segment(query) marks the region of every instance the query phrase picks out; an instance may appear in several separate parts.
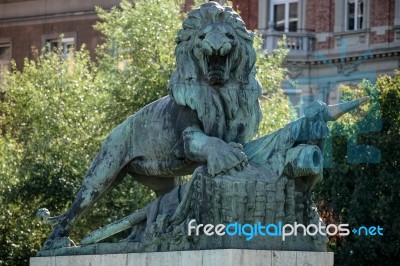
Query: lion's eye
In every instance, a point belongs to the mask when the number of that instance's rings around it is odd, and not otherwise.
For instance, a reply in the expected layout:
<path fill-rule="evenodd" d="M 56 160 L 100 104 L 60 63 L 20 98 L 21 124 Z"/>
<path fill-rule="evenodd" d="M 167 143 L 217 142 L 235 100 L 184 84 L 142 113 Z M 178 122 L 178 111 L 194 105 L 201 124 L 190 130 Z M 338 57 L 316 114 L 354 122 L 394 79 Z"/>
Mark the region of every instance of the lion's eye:
<path fill-rule="evenodd" d="M 199 39 L 203 40 L 203 38 L 204 40 L 206 35 L 204 33 L 199 35 Z"/>
<path fill-rule="evenodd" d="M 230 33 L 226 33 L 226 37 L 230 39 L 234 39 L 234 36 Z"/>

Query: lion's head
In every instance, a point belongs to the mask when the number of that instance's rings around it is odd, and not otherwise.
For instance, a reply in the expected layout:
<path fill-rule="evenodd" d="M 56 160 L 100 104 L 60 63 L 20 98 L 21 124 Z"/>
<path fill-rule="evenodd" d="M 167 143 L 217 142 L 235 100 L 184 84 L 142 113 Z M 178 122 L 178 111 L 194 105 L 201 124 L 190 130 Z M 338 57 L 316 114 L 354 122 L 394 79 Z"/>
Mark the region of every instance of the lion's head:
<path fill-rule="evenodd" d="M 217 136 L 227 141 L 246 142 L 257 132 L 259 123 L 261 119 L 261 113 L 258 101 L 262 89 L 255 75 L 255 62 L 256 58 L 253 46 L 253 33 L 247 30 L 244 23 L 231 7 L 223 7 L 215 2 L 209 2 L 190 12 L 176 38 L 177 46 L 175 50 L 177 67 L 172 76 L 169 83 L 170 94 L 179 105 L 185 105 L 196 111 L 206 134 Z"/>

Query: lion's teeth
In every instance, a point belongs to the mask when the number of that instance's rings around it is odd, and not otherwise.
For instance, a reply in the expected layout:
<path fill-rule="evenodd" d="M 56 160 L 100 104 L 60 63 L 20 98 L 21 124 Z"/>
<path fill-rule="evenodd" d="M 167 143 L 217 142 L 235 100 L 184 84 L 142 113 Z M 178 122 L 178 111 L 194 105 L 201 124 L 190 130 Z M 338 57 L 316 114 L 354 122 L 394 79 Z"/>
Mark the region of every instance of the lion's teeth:
<path fill-rule="evenodd" d="M 226 77 L 224 77 L 226 81 L 229 77 L 229 56 L 227 56 L 225 62 L 225 74 L 224 76 Z"/>
<path fill-rule="evenodd" d="M 206 75 L 208 72 L 208 66 L 209 58 L 206 54 L 205 56 L 205 60 L 203 60 L 203 64 L 204 74 Z"/>

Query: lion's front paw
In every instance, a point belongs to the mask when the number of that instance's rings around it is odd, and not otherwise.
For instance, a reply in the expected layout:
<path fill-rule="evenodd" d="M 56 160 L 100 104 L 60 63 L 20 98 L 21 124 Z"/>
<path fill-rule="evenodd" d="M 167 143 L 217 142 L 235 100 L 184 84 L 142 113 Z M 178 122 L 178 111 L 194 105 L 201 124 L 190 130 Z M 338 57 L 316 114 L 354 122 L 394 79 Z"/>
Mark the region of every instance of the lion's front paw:
<path fill-rule="evenodd" d="M 234 168 L 237 170 L 242 170 L 246 166 L 248 162 L 246 154 L 243 151 L 243 146 L 238 143 L 231 142 L 230 144 L 222 143 L 225 145 L 215 145 L 212 150 L 214 151 L 209 153 L 208 158 L 207 165 L 209 174 L 214 176 L 219 173 L 228 171 Z"/>

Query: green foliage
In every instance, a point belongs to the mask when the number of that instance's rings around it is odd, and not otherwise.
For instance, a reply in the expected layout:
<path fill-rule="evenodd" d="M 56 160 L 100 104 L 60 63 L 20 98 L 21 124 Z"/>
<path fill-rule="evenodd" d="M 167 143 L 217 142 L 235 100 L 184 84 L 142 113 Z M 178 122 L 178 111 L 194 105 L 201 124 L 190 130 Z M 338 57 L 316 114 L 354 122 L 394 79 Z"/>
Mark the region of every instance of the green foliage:
<path fill-rule="evenodd" d="M 25 263 L 27 254 L 33 254 L 43 240 L 44 229 L 39 229 L 34 217 L 37 208 L 45 206 L 56 212 L 64 210 L 66 206 L 62 199 L 70 199 L 75 191 L 98 146 L 103 130 L 100 122 L 102 118 L 96 107 L 99 91 L 94 84 L 94 76 L 96 72 L 87 52 L 78 50 L 73 58 L 64 58 L 61 53 L 43 53 L 33 61 L 25 60 L 23 72 L 19 71 L 13 66 L 12 74 L 6 76 L 3 92 L 6 96 L 1 105 L 2 114 L 0 122 L 3 132 L 0 143 L 1 155 L 0 175 L 2 194 L 1 203 L 3 207 L 1 213 L 4 222 L 1 226 L 1 258 L 11 258 L 10 264 Z"/>
<path fill-rule="evenodd" d="M 145 105 L 167 94 L 167 83 L 175 65 L 174 49 L 176 35 L 181 26 L 180 1 L 162 1 L 151 0 L 131 2 L 122 1 L 121 8 L 115 8 L 108 12 L 98 8 L 98 14 L 101 21 L 94 26 L 105 36 L 107 40 L 99 51 L 100 59 L 100 69 L 98 77 L 106 88 L 106 98 L 105 105 L 107 118 L 110 123 L 120 122 Z"/>
<path fill-rule="evenodd" d="M 38 208 L 47 207 L 55 214 L 64 212 L 72 201 L 80 186 L 84 175 L 96 153 L 110 125 L 103 123 L 105 115 L 102 111 L 103 88 L 96 81 L 97 69 L 90 60 L 87 50 L 74 52 L 74 57 L 64 58 L 62 52 L 50 53 L 44 52 L 33 61 L 25 60 L 24 71 L 18 71 L 14 66 L 11 74 L 6 77 L 2 92 L 7 96 L 1 104 L 2 115 L 0 122 L 3 133 L 0 139 L 0 190 L 1 194 L 0 203 L 3 207 L 0 212 L 2 220 L 0 227 L 1 260 L 10 265 L 25 265 L 30 256 L 34 255 L 50 232 L 51 227 L 39 225 L 34 215 Z M 129 213 L 133 210 L 144 206 L 153 196 L 150 191 L 132 180 L 127 179 L 124 186 L 112 192 L 81 222 L 84 226 L 78 226 L 71 237 L 80 239 L 85 234 Z"/>
<path fill-rule="evenodd" d="M 290 117 L 289 102 L 282 89 L 282 84 L 286 77 L 287 71 L 283 66 L 283 61 L 288 53 L 288 49 L 284 48 L 284 41 L 278 44 L 278 48 L 271 54 L 267 54 L 267 51 L 261 49 L 262 41 L 263 41 L 261 35 L 257 34 L 254 45 L 257 51 L 257 60 L 256 64 L 257 70 L 257 76 L 261 83 L 264 90 L 260 102 L 263 114 L 263 119 L 260 124 L 259 132 L 257 137 L 259 137 L 269 133 L 282 127 L 290 121 Z"/>
<path fill-rule="evenodd" d="M 338 124 L 333 126 L 332 133 L 336 131 L 347 132 L 347 137 L 335 137 L 333 144 L 333 154 L 334 162 L 331 169 L 325 169 L 323 182 L 318 186 L 316 195 L 320 205 L 320 211 L 331 212 L 325 218 L 328 222 L 348 223 L 352 229 L 361 226 L 381 226 L 384 230 L 384 236 L 356 236 L 352 234 L 346 237 L 335 237 L 330 239 L 330 247 L 336 252 L 335 261 L 336 265 L 394 265 L 400 258 L 400 219 L 397 214 L 400 210 L 400 180 L 397 175 L 399 171 L 400 145 L 400 114 L 397 109 L 400 104 L 400 72 L 396 72 L 394 77 L 384 76 L 379 78 L 375 87 L 364 82 L 363 87 L 370 90 L 376 89 L 379 91 L 380 113 L 376 113 L 375 120 L 370 120 L 371 123 L 375 123 L 382 119 L 382 128 L 380 132 L 364 134 L 357 133 L 354 127 L 357 123 L 349 117 L 343 119 L 346 123 L 350 122 L 350 126 L 345 127 Z M 348 147 L 346 138 L 356 135 L 358 144 L 372 145 L 381 151 L 381 163 L 348 164 L 346 160 L 346 156 Z M 359 90 L 350 91 L 348 87 L 344 89 L 348 96 L 357 94 Z"/>

